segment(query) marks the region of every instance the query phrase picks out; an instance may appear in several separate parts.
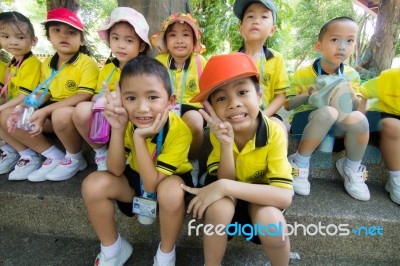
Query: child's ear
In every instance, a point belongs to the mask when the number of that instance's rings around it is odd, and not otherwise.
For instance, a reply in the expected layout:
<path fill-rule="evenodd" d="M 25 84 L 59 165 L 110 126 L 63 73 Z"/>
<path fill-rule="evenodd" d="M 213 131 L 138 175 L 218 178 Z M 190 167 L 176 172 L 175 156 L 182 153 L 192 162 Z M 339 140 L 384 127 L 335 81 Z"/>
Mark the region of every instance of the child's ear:
<path fill-rule="evenodd" d="M 277 30 L 277 26 L 275 24 L 271 29 L 271 31 L 268 37 L 268 38 L 272 37 Z"/>
<path fill-rule="evenodd" d="M 262 106 L 263 102 L 262 103 L 263 97 L 263 91 L 262 93 L 261 88 L 257 93 L 257 97 L 259 106 Z"/>
<path fill-rule="evenodd" d="M 146 43 L 142 41 L 140 45 L 139 52 L 143 52 L 144 51 L 146 47 Z"/>
<path fill-rule="evenodd" d="M 32 40 L 32 46 L 36 46 L 36 45 L 38 42 L 38 38 L 35 36 Z"/>
<path fill-rule="evenodd" d="M 176 94 L 172 94 L 169 99 L 169 105 L 175 105 L 176 103 Z"/>
<path fill-rule="evenodd" d="M 321 42 L 320 41 L 316 41 L 314 44 L 314 49 L 319 52 L 321 52 Z"/>

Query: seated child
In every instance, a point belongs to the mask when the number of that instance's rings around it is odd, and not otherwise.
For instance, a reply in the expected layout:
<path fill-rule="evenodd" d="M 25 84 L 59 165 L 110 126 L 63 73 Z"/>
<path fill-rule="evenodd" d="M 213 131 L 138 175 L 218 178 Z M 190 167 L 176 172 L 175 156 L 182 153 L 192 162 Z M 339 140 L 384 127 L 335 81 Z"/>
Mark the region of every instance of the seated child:
<path fill-rule="evenodd" d="M 210 58 L 200 79 L 200 93 L 191 100 L 195 102 L 203 102 L 206 111 L 199 110 L 210 126 L 210 137 L 213 148 L 207 162 L 209 174 L 206 178 L 206 186 L 200 189 L 192 188 L 182 185 L 184 190 L 196 195 L 191 201 L 187 209 L 188 213 L 193 212 L 193 218 L 201 218 L 205 212 L 205 223 L 215 225 L 222 224 L 226 226 L 231 223 L 248 224 L 275 224 L 282 223 L 284 229 L 286 224 L 282 211 L 290 206 L 292 199 L 292 183 L 291 168 L 287 158 L 287 141 L 284 129 L 260 111 L 259 106 L 262 100 L 262 95 L 259 84 L 259 73 L 253 61 L 248 55 L 241 53 L 231 53 L 233 54 L 215 56 Z M 261 244 L 272 265 L 288 265 L 290 248 L 289 239 L 285 237 L 267 235 L 254 235 L 250 241 Z M 226 248 L 228 238 L 226 234 L 203 235 L 203 242 L 205 261 L 205 265 L 221 265 Z"/>

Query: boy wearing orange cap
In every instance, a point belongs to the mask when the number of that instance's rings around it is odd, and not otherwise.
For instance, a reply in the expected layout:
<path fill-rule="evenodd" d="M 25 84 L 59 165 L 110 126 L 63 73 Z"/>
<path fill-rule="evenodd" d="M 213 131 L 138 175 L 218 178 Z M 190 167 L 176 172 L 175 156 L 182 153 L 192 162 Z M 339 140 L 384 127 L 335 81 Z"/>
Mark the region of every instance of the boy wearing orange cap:
<path fill-rule="evenodd" d="M 201 189 L 191 188 L 182 184 L 182 188 L 188 192 L 196 195 L 189 205 L 188 212 L 193 211 L 193 217 L 201 218 L 205 212 L 205 223 L 216 226 L 220 224 L 225 226 L 235 223 L 251 225 L 258 224 L 265 226 L 271 224 L 277 225 L 281 224 L 284 229 L 286 224 L 282 211 L 290 206 L 292 198 L 292 184 L 291 167 L 286 157 L 286 137 L 283 129 L 259 110 L 259 105 L 262 99 L 259 83 L 259 74 L 253 61 L 248 55 L 241 53 L 231 53 L 233 54 L 214 56 L 209 60 L 200 79 L 200 93 L 191 100 L 195 102 L 202 102 L 207 111 L 199 110 L 209 124 L 211 130 L 210 137 L 213 148 L 207 163 L 209 174 L 206 179 L 207 186 Z M 289 261 L 290 244 L 288 239 L 278 234 L 274 236 L 263 233 L 247 239 L 262 245 L 272 265 L 287 265 Z M 227 231 L 223 234 L 204 235 L 204 253 L 206 265 L 220 265 L 224 255 L 228 238 Z"/>

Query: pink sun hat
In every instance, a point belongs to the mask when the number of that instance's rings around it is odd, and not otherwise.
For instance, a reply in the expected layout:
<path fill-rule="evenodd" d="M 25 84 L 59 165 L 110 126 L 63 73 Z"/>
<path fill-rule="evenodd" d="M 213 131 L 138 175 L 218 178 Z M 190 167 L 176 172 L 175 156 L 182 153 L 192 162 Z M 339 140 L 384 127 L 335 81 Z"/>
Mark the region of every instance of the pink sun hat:
<path fill-rule="evenodd" d="M 105 23 L 105 24 L 98 32 L 101 39 L 109 46 L 109 37 L 107 31 L 115 24 L 119 22 L 126 22 L 130 24 L 135 30 L 138 36 L 151 47 L 151 44 L 148 37 L 149 30 L 149 26 L 146 20 L 142 14 L 132 8 L 126 7 L 118 7 L 113 10 L 109 19 Z"/>
<path fill-rule="evenodd" d="M 176 22 L 184 23 L 185 22 L 190 25 L 194 32 L 196 39 L 196 44 L 194 48 L 194 52 L 201 53 L 206 50 L 205 46 L 200 42 L 201 34 L 201 30 L 198 21 L 193 17 L 189 14 L 181 13 L 174 13 L 165 20 L 162 27 L 160 31 L 152 36 L 151 39 L 153 46 L 157 47 L 158 51 L 161 53 L 167 52 L 167 48 L 165 42 L 164 36 L 167 29 L 170 25 Z"/>

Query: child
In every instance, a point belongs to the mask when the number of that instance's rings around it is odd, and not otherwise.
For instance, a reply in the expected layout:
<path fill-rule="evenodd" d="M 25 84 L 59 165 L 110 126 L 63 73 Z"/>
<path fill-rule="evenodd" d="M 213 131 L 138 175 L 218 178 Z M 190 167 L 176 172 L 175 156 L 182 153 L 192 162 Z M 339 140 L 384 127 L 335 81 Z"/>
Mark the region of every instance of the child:
<path fill-rule="evenodd" d="M 197 110 L 202 107 L 200 103 L 191 103 L 190 100 L 199 92 L 198 85 L 198 80 L 207 61 L 199 54 L 205 50 L 200 42 L 201 32 L 197 20 L 189 14 L 174 13 L 164 21 L 162 29 L 156 34 L 151 37 L 152 43 L 162 53 L 155 58 L 168 68 L 171 79 L 173 92 L 177 98 L 177 102 L 172 110 L 176 113 L 181 116 L 190 129 L 193 137 L 189 153 L 189 158 L 193 166 L 192 176 L 194 184 L 198 185 L 199 165 L 198 159 L 201 151 L 204 135 L 203 127 L 205 126 L 204 120 Z"/>
<path fill-rule="evenodd" d="M 201 218 L 205 211 L 205 223 L 215 225 L 222 224 L 226 226 L 230 223 L 249 224 L 282 224 L 284 229 L 286 223 L 281 210 L 290 206 L 292 198 L 292 181 L 290 165 L 287 159 L 286 144 L 287 140 L 283 129 L 259 110 L 259 105 L 263 99 L 259 84 L 259 73 L 252 59 L 248 55 L 240 53 L 233 53 L 228 55 L 221 55 L 210 58 L 200 79 L 200 93 L 191 100 L 195 102 L 202 102 L 209 114 L 202 110 L 200 112 L 209 124 L 211 131 L 210 137 L 213 148 L 207 162 L 209 174 L 206 179 L 206 183 L 212 183 L 201 189 L 193 189 L 182 184 L 183 189 L 197 196 L 191 201 L 188 207 L 188 213 L 193 211 L 193 217 Z M 262 245 L 272 265 L 288 265 L 290 248 L 289 239 L 281 236 L 260 235 L 252 237 L 252 241 Z M 227 235 L 203 235 L 204 245 L 205 265 L 221 265 L 227 244 Z"/>
<path fill-rule="evenodd" d="M 40 76 L 41 63 L 39 59 L 33 55 L 31 49 L 37 42 L 33 26 L 29 19 L 19 12 L 12 11 L 0 13 L 0 42 L 2 47 L 13 56 L 13 57 L 4 70 L 0 70 L 3 77 L 0 81 L 2 83 L 0 96 L 2 101 L 0 108 L 0 113 L 7 109 L 15 107 L 23 101 L 26 95 L 32 92 L 38 84 Z M 14 168 L 18 161 L 22 163 L 26 163 L 32 160 L 29 150 L 23 150 L 18 153 L 11 145 L 5 144 L 0 150 L 0 174 L 8 173 Z M 10 175 L 8 180 L 15 180 L 15 175 Z M 4 134 L 3 129 L 0 128 L 0 137 Z"/>
<path fill-rule="evenodd" d="M 191 166 L 187 158 L 192 137 L 189 129 L 183 121 L 175 114 L 169 112 L 175 98 L 171 93 L 171 85 L 166 68 L 158 61 L 145 56 L 139 56 L 126 63 L 122 70 L 119 84 L 120 88 L 114 98 L 107 90 L 105 95 L 107 100 L 105 115 L 111 126 L 111 135 L 107 160 L 107 171 L 95 172 L 89 175 L 84 181 L 82 187 L 82 194 L 92 224 L 101 242 L 101 251 L 96 259 L 95 265 L 122 265 L 130 256 L 132 252 L 132 246 L 118 234 L 114 218 L 114 200 L 125 215 L 132 217 L 132 204 L 134 196 L 143 196 L 143 191 L 151 193 L 157 192 L 159 208 L 161 235 L 161 242 L 154 260 L 154 265 L 175 265 L 175 244 L 181 228 L 184 216 L 184 191 L 179 187 L 182 182 L 192 185 L 190 173 Z M 129 165 L 126 165 L 125 149 L 130 149 L 129 160 Z"/>
<path fill-rule="evenodd" d="M 297 152 L 288 157 L 292 165 L 294 179 L 293 184 L 295 192 L 300 195 L 310 195 L 310 184 L 308 180 L 310 157 L 330 130 L 334 132 L 334 136 L 338 138 L 344 138 L 344 144 L 346 152 L 346 158 L 339 159 L 336 163 L 336 167 L 343 178 L 346 191 L 354 198 L 365 201 L 369 200 L 370 194 L 364 178 L 367 172 L 365 166 L 360 164 L 368 143 L 368 123 L 365 117 L 361 112 L 355 111 L 358 107 L 359 101 L 359 87 L 360 79 L 358 74 L 354 69 L 343 64 L 346 59 L 350 56 L 354 49 L 358 31 L 358 25 L 353 19 L 346 17 L 339 17 L 327 22 L 321 29 L 314 49 L 321 53 L 321 58 L 315 60 L 313 64 L 299 69 L 295 72 L 291 82 L 291 87 L 285 107 L 288 111 L 294 108 L 291 132 L 296 139 L 300 139 Z M 317 108 L 311 105 L 309 101 L 319 91 L 313 92 L 313 86 L 321 77 L 326 80 L 342 78 L 348 80 L 349 100 L 343 107 L 349 108 L 349 112 L 343 118 L 341 108 L 327 105 Z"/>
<path fill-rule="evenodd" d="M 400 108 L 398 100 L 400 95 L 399 86 L 400 88 L 400 68 L 385 70 L 376 78 L 364 83 L 361 88 L 362 97 L 362 101 L 360 105 L 360 111 L 365 112 L 366 108 L 367 99 L 378 99 L 371 106 L 366 114 L 369 123 L 370 135 L 370 139 L 375 142 L 380 148 L 385 164 L 389 171 L 389 179 L 386 184 L 385 188 L 390 194 L 391 199 L 396 203 L 400 205 Z"/>
<path fill-rule="evenodd" d="M 101 94 L 104 81 L 110 91 L 115 91 L 116 85 L 120 76 L 121 70 L 126 63 L 140 54 L 147 54 L 150 44 L 148 37 L 149 27 L 143 15 L 131 8 L 125 7 L 118 7 L 112 11 L 110 18 L 98 32 L 100 37 L 111 49 L 112 54 L 115 56 L 110 63 L 106 64 L 99 73 L 99 77 L 97 82 L 96 93 L 91 102 L 83 102 L 78 104 L 73 113 L 72 119 L 77 130 L 80 134 L 89 144 L 95 151 L 95 160 L 98 171 L 106 170 L 107 145 L 92 143 L 88 139 L 90 119 L 92 111 L 93 103 L 96 99 L 99 93 Z M 73 146 L 65 146 L 67 151 L 72 150 L 79 150 L 79 142 L 75 143 L 69 143 Z"/>
<path fill-rule="evenodd" d="M 261 106 L 263 113 L 283 127 L 286 133 L 287 129 L 282 118 L 277 114 L 278 110 L 283 106 L 286 99 L 286 90 L 289 84 L 288 77 L 283 56 L 278 52 L 266 47 L 265 44 L 268 38 L 272 37 L 277 29 L 277 9 L 274 3 L 270 0 L 236 0 L 233 7 L 233 11 L 235 15 L 240 21 L 239 31 L 244 41 L 244 45 L 238 51 L 245 53 L 252 57 L 257 66 L 260 76 L 260 84 L 263 95 L 263 100 Z"/>
<path fill-rule="evenodd" d="M 15 131 L 12 135 L 8 133 L 1 136 L 5 141 L 19 152 L 24 150 L 31 159 L 29 162 L 22 162 L 17 164 L 14 170 L 10 175 L 15 180 L 22 180 L 27 179 L 34 182 L 49 180 L 60 181 L 70 178 L 78 171 L 86 168 L 87 164 L 81 153 L 73 154 L 63 152 L 49 142 L 42 132 L 55 132 L 63 144 L 67 142 L 77 142 L 81 140 L 72 137 L 72 133 L 65 132 L 70 128 L 66 125 L 72 124 L 71 113 L 77 103 L 88 99 L 93 95 L 98 75 L 98 68 L 96 62 L 90 57 L 81 52 L 87 49 L 84 45 L 83 26 L 76 14 L 66 8 L 58 8 L 48 12 L 47 19 L 44 23 L 47 37 L 57 52 L 54 56 L 45 60 L 42 65 L 39 89 L 45 89 L 42 93 L 44 100 L 38 99 L 39 104 L 44 103 L 41 108 L 35 111 L 29 121 L 34 125 L 33 130 L 29 131 L 14 128 L 18 117 L 11 115 L 13 110 L 9 109 L 1 113 L 1 125 L 4 131 L 8 126 L 9 132 Z M 47 158 L 39 169 L 41 162 L 40 154 Z M 75 171 L 69 170 L 72 164 Z M 21 157 L 20 161 L 25 158 Z"/>

